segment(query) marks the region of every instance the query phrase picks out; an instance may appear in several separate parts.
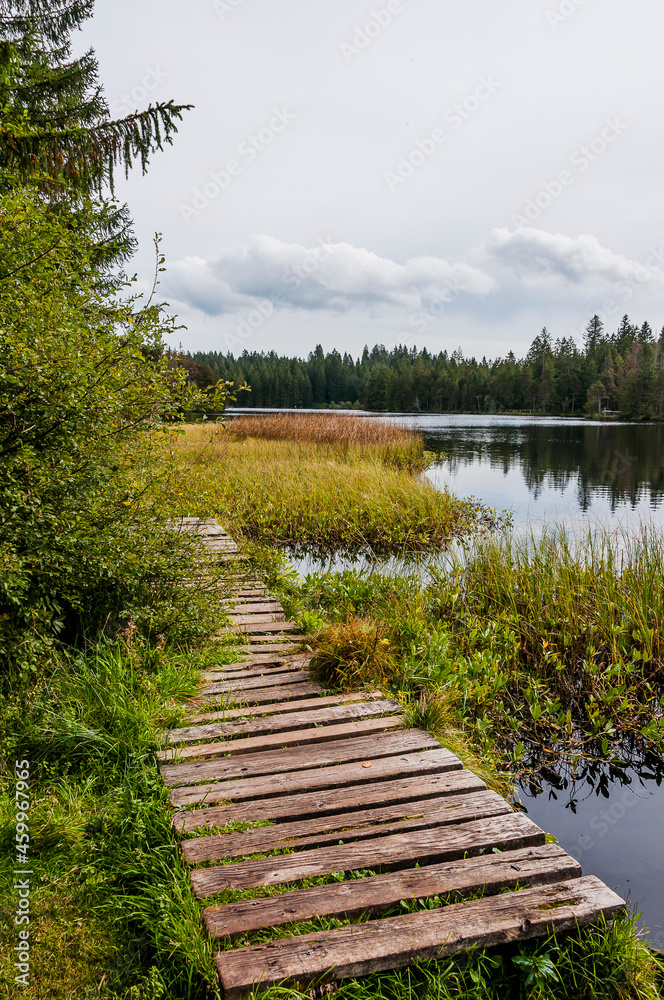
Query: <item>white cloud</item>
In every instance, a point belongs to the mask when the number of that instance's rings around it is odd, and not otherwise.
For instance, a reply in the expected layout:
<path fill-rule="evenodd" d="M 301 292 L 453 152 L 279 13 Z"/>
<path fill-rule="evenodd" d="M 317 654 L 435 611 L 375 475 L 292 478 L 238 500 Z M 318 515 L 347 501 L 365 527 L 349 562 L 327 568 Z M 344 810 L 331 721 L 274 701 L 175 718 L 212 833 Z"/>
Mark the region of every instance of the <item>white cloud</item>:
<path fill-rule="evenodd" d="M 603 247 L 594 235 L 580 235 L 575 238 L 528 227 L 524 227 L 512 232 L 506 228 L 492 230 L 491 241 L 486 249 L 488 257 L 508 267 L 517 279 L 521 279 L 527 284 L 564 283 L 575 286 L 584 286 L 592 293 L 603 286 L 615 286 L 621 283 L 638 286 L 652 292 L 664 292 L 664 275 L 657 268 L 649 267 Z"/>
<path fill-rule="evenodd" d="M 164 285 L 167 295 L 209 315 L 218 315 L 237 311 L 263 299 L 270 299 L 280 306 L 300 309 L 345 312 L 355 308 L 370 309 L 383 306 L 410 309 L 422 308 L 452 291 L 457 295 L 484 296 L 498 289 L 497 281 L 484 271 L 465 262 L 450 262 L 443 258 L 431 256 L 413 257 L 402 264 L 361 247 L 321 240 L 318 245 L 308 247 L 295 243 L 286 243 L 268 236 L 255 236 L 246 244 L 225 248 L 212 257 L 186 257 L 169 265 Z"/>

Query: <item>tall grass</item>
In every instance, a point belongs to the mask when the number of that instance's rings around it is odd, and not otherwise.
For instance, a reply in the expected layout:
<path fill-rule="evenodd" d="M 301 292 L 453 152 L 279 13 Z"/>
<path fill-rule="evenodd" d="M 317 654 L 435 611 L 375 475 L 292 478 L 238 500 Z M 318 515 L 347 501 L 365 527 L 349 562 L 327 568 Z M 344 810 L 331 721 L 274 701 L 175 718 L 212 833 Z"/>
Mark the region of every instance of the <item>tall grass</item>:
<path fill-rule="evenodd" d="M 241 439 L 249 438 L 271 440 L 308 442 L 313 444 L 332 446 L 337 454 L 347 455 L 351 449 L 358 455 L 412 470 L 426 467 L 428 459 L 424 449 L 424 442 L 421 434 L 392 422 L 363 417 L 330 413 L 280 413 L 233 417 L 228 426 L 228 431 L 231 436 Z"/>
<path fill-rule="evenodd" d="M 234 535 L 267 543 L 324 549 L 369 550 L 386 552 L 421 551 L 441 546 L 480 527 L 496 525 L 498 518 L 494 511 L 470 501 L 463 501 L 433 488 L 425 479 L 386 461 L 378 448 L 363 444 L 341 445 L 300 440 L 243 439 L 218 426 L 186 426 L 181 434 L 172 434 L 170 449 L 162 458 L 178 478 L 179 505 L 171 513 L 218 517 Z"/>
<path fill-rule="evenodd" d="M 536 538 L 487 538 L 484 545 L 474 546 L 464 559 L 456 559 L 448 573 L 440 573 L 429 590 L 432 614 L 448 623 L 456 645 L 466 653 L 492 647 L 501 653 L 505 689 L 529 734 L 578 736 L 578 727 L 606 748 L 618 732 L 661 750 L 664 745 L 664 720 L 661 709 L 664 655 L 659 629 L 664 618 L 664 536 L 645 524 L 637 534 L 593 529 L 575 536 L 558 526 Z"/>

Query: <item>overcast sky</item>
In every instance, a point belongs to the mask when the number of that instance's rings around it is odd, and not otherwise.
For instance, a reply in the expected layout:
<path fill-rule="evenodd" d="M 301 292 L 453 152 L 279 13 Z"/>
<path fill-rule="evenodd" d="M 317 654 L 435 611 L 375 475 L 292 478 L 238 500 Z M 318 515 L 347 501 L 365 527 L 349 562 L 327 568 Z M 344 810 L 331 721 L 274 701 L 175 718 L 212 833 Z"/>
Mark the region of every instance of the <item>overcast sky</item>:
<path fill-rule="evenodd" d="M 580 336 L 588 317 L 597 311 L 613 330 L 624 312 L 659 329 L 664 322 L 664 111 L 662 107 L 664 10 L 657 0 L 382 0 L 367 2 L 303 0 L 97 0 L 95 17 L 75 44 L 95 47 L 109 104 L 117 117 L 168 97 L 191 105 L 172 147 L 155 156 L 147 174 L 118 183 L 118 195 L 129 203 L 142 247 L 133 265 L 146 285 L 150 281 L 152 232 L 161 231 L 168 267 L 160 288 L 187 327 L 178 336 L 186 350 L 268 350 L 305 356 L 317 343 L 358 355 L 364 343 L 404 344 L 492 356 L 524 351 L 543 325 L 556 336 Z"/>

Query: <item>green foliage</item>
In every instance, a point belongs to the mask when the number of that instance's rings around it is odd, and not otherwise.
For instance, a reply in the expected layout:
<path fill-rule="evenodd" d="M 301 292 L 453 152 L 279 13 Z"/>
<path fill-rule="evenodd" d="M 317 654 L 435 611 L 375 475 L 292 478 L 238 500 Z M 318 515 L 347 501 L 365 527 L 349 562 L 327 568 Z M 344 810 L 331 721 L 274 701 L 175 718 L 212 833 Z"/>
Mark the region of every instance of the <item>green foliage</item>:
<path fill-rule="evenodd" d="M 83 0 L 1 0 L 0 19 L 0 684 L 25 679 L 39 658 L 48 662 L 56 641 L 71 641 L 139 614 L 146 628 L 164 630 L 182 613 L 177 607 L 178 580 L 193 548 L 167 532 L 161 502 L 169 490 L 166 478 L 156 478 L 150 449 L 135 450 L 136 433 L 164 419 L 177 419 L 187 407 L 223 409 L 228 387 L 217 384 L 200 389 L 190 381 L 184 368 L 163 353 L 162 336 L 174 324 L 152 300 L 142 306 L 110 268 L 129 254 L 134 246 L 126 209 L 100 197 L 118 162 L 128 169 L 136 156 L 145 168 L 148 154 L 169 141 L 181 109 L 171 105 L 136 114 L 125 122 L 109 123 L 93 51 L 72 60 L 69 33 L 91 15 L 92 4 Z"/>
<path fill-rule="evenodd" d="M 4 670 L 24 675 L 39 656 L 46 656 L 56 636 L 71 640 L 84 624 L 89 631 L 128 611 L 142 596 L 146 610 L 155 603 L 160 586 L 170 588 L 186 555 L 184 545 L 174 548 L 165 536 L 159 497 L 166 484 L 155 479 L 146 454 L 140 466 L 130 444 L 136 430 L 168 415 L 176 416 L 193 391 L 185 375 L 161 354 L 161 335 L 165 328 L 158 305 L 136 311 L 134 298 L 121 298 L 122 284 L 118 279 L 114 299 L 96 285 L 89 239 L 44 209 L 33 194 L 4 195 L 0 205 L 0 520 L 2 540 L 0 547 L 0 660 Z"/>
<path fill-rule="evenodd" d="M 109 120 L 107 105 L 97 79 L 97 63 L 92 51 L 72 61 L 69 34 L 91 16 L 93 4 L 77 0 L 61 3 L 32 0 L 4 0 L 0 6 L 0 169 L 6 185 L 8 177 L 20 183 L 37 182 L 42 190 L 54 195 L 71 198 L 72 192 L 101 193 L 106 184 L 112 185 L 115 166 L 122 163 L 126 173 L 137 159 L 144 171 L 151 153 L 169 143 L 185 108 L 170 101 L 155 105 L 117 121 Z"/>

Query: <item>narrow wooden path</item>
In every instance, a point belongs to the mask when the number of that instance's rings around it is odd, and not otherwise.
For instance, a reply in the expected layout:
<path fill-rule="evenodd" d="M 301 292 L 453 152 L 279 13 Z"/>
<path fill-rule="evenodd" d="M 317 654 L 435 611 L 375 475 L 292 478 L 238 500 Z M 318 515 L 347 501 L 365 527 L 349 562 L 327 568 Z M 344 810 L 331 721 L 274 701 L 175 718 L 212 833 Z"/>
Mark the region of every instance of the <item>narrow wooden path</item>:
<path fill-rule="evenodd" d="M 596 877 L 583 877 L 579 864 L 555 844 L 546 844 L 544 832 L 481 781 L 425 730 L 404 728 L 399 704 L 376 691 L 344 695 L 326 692 L 311 676 L 298 629 L 260 582 L 243 575 L 236 562 L 237 586 L 228 607 L 233 629 L 246 650 L 244 659 L 209 672 L 193 707 L 189 726 L 168 732 L 159 763 L 175 811 L 173 820 L 198 898 L 213 897 L 224 890 L 263 890 L 263 894 L 203 910 L 206 931 L 222 944 L 266 929 L 285 928 L 284 935 L 269 942 L 220 950 L 215 960 L 226 998 L 240 998 L 279 982 L 308 984 L 401 967 L 417 959 L 444 957 L 475 946 L 495 946 L 574 928 L 617 913 L 625 903 Z M 238 548 L 217 523 L 191 519 L 184 526 L 201 533 L 211 554 L 232 563 Z M 314 933 L 286 935 L 287 925 L 317 918 L 346 919 L 351 923 Z M 449 903 L 430 910 L 402 905 L 452 895 Z M 328 876 L 327 883 L 298 887 L 299 882 Z"/>

